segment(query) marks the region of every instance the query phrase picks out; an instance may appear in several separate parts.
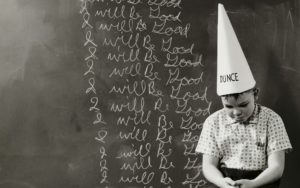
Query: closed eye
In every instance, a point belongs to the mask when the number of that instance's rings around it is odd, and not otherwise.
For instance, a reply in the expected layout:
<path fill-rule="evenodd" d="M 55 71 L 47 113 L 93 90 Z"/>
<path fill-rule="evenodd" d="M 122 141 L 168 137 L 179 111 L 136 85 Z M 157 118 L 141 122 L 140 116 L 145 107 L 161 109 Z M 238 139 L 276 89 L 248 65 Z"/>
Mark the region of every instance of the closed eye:
<path fill-rule="evenodd" d="M 243 103 L 238 106 L 240 107 L 248 107 L 246 106 L 250 103 Z"/>
<path fill-rule="evenodd" d="M 225 107 L 230 109 L 234 107 L 230 105 L 225 105 Z"/>

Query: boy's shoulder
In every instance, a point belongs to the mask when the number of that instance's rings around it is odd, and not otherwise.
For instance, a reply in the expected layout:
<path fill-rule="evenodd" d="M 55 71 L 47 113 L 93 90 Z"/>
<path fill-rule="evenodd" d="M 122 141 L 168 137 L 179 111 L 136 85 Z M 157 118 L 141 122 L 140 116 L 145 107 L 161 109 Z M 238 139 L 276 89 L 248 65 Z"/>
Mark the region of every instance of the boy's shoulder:
<path fill-rule="evenodd" d="M 208 122 L 212 123 L 216 123 L 220 121 L 221 120 L 227 119 L 226 118 L 226 112 L 224 108 L 220 109 L 214 112 L 207 117 L 205 121 Z"/>
<path fill-rule="evenodd" d="M 210 115 L 208 118 L 212 118 L 213 119 L 221 116 L 226 115 L 225 109 L 223 108 L 220 109 L 216 111 L 211 114 Z"/>
<path fill-rule="evenodd" d="M 281 120 L 281 116 L 276 112 L 270 108 L 265 106 L 260 105 L 261 111 L 261 113 L 265 116 L 269 118 L 280 118 Z"/>

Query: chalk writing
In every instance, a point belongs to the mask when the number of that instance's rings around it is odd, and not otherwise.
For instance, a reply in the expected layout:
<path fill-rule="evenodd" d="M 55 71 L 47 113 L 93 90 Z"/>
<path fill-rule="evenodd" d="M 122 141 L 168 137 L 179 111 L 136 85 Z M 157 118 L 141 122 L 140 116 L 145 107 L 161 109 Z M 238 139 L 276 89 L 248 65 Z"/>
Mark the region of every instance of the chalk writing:
<path fill-rule="evenodd" d="M 150 11 L 149 18 L 159 19 L 159 20 L 164 22 L 169 21 L 177 21 L 181 22 L 180 18 L 179 18 L 181 14 L 181 11 L 175 16 L 171 14 L 167 15 L 161 15 L 161 14 L 160 10 L 161 12 L 160 6 L 155 7 L 157 8 L 151 8 L 150 6 Z"/>
<path fill-rule="evenodd" d="M 160 181 L 162 183 L 166 185 L 167 185 L 173 182 L 174 181 L 170 178 L 172 177 L 169 177 L 167 171 L 163 171 Z"/>
<path fill-rule="evenodd" d="M 136 5 L 141 3 L 141 0 L 101 0 L 102 2 L 107 1 L 114 2 L 118 4 L 120 4 L 124 2 L 128 3 L 129 4 Z"/>
<path fill-rule="evenodd" d="M 98 111 L 96 112 L 100 111 L 100 107 L 99 109 L 98 106 L 99 101 L 98 97 L 91 97 L 90 99 L 90 103 L 93 105 L 89 108 L 89 111 Z"/>
<path fill-rule="evenodd" d="M 130 67 L 127 66 L 127 67 L 120 69 L 116 67 L 113 70 L 110 74 L 109 77 L 117 76 L 121 77 L 126 76 L 132 76 L 130 77 L 140 76 L 141 74 L 141 64 L 139 63 L 135 64 L 134 66 L 134 64 L 130 65 Z"/>
<path fill-rule="evenodd" d="M 127 140 L 129 139 L 134 140 L 140 142 L 145 141 L 148 133 L 147 134 L 147 130 L 142 130 L 141 132 L 141 129 L 134 127 L 132 131 L 128 133 L 124 133 L 121 131 L 120 130 L 119 136 L 121 139 L 125 139 Z"/>
<path fill-rule="evenodd" d="M 151 125 L 150 119 L 151 115 L 151 111 L 148 111 L 146 115 L 145 112 L 137 113 L 134 114 L 134 116 L 121 117 L 123 116 L 118 117 L 117 124 L 118 125 L 126 125 L 124 126 L 130 125 L 128 124 L 132 122 L 135 125 L 142 125 L 146 124 Z"/>
<path fill-rule="evenodd" d="M 99 111 L 97 111 L 96 114 L 96 118 L 93 122 L 94 125 L 99 124 L 108 124 L 104 121 L 102 113 Z"/>
<path fill-rule="evenodd" d="M 162 46 L 161 50 L 164 52 L 166 52 L 170 54 L 193 54 L 194 43 L 192 43 L 190 47 L 187 48 L 183 47 L 173 47 L 172 44 L 173 38 L 171 37 L 169 37 L 169 39 L 165 41 L 163 38 L 162 42 Z"/>
<path fill-rule="evenodd" d="M 150 154 L 151 149 L 151 145 L 152 144 L 148 143 L 144 145 L 140 145 L 138 149 L 134 149 L 133 151 L 126 152 L 128 151 L 121 152 L 116 158 L 121 159 L 119 158 L 123 158 L 134 157 L 132 158 L 141 157 L 145 157 Z"/>
<path fill-rule="evenodd" d="M 196 175 L 192 176 L 191 176 L 188 174 L 186 174 L 186 180 L 183 182 L 182 183 L 183 185 L 190 184 L 190 187 L 197 188 L 202 187 L 208 183 L 203 179 L 201 179 L 201 174 L 199 170 L 198 173 Z"/>
<path fill-rule="evenodd" d="M 191 62 L 193 61 L 189 59 L 187 60 L 184 58 L 180 58 L 179 60 L 179 56 L 177 54 L 173 55 L 173 57 L 172 58 L 172 54 L 168 53 L 167 56 L 167 62 L 163 65 L 166 67 L 182 67 L 180 68 L 189 67 L 196 67 L 200 65 L 201 66 L 203 66 L 202 61 L 202 54 L 199 56 L 198 57 L 196 61 L 195 62 Z"/>
<path fill-rule="evenodd" d="M 84 66 L 83 76 L 86 83 L 83 91 L 87 98 L 87 111 L 93 115 L 91 122 L 93 130 L 97 129 L 93 138 L 98 145 L 99 181 L 101 187 L 134 187 L 153 188 L 159 184 L 166 188 L 179 187 L 199 188 L 205 186 L 206 182 L 203 178 L 201 160 L 195 150 L 203 124 L 204 118 L 210 114 L 211 103 L 208 96 L 208 87 L 205 82 L 205 59 L 206 55 L 199 51 L 198 41 L 192 40 L 192 21 L 188 21 L 182 0 L 81 0 L 80 12 L 81 16 L 81 28 L 83 32 L 83 47 L 85 51 L 83 58 Z M 225 82 L 238 80 L 237 74 L 219 78 Z M 116 148 L 109 152 L 107 147 Z"/>
<path fill-rule="evenodd" d="M 126 40 L 124 35 L 120 36 L 118 36 L 115 40 L 114 38 L 114 42 L 112 39 L 105 38 L 103 44 L 105 46 L 117 47 L 117 45 L 121 45 L 126 46 L 130 48 L 139 48 L 138 41 L 140 36 L 138 32 L 135 36 L 134 38 L 132 33 L 131 35 L 130 33 L 130 37 L 129 35 L 128 40 L 127 38 Z"/>
<path fill-rule="evenodd" d="M 198 142 L 199 138 L 199 136 L 198 135 L 192 136 L 192 132 L 190 131 L 186 132 L 188 133 L 185 132 L 184 134 L 184 138 L 183 136 L 182 142 L 189 142 L 193 143 L 194 142 Z"/>
<path fill-rule="evenodd" d="M 109 61 L 118 62 L 124 62 L 122 63 L 130 62 L 134 62 L 139 61 L 139 57 L 140 51 L 139 49 L 133 50 L 135 49 L 130 49 L 130 51 L 128 55 L 127 54 L 125 51 L 115 54 L 111 52 L 109 53 L 108 54 L 107 58 Z"/>
<path fill-rule="evenodd" d="M 96 27 L 97 27 L 98 30 L 105 31 L 115 31 L 125 33 L 133 33 L 134 27 L 134 21 L 132 19 L 128 21 L 124 20 L 120 22 L 114 23 L 115 24 L 111 23 L 110 24 L 98 22 Z"/>
<path fill-rule="evenodd" d="M 99 47 L 98 46 L 94 41 L 94 39 L 92 39 L 92 34 L 91 30 L 89 30 L 87 31 L 85 37 L 86 35 L 86 40 L 84 44 L 84 46 L 88 46 L 86 45 L 90 44 L 95 47 Z"/>
<path fill-rule="evenodd" d="M 186 156 L 197 156 L 198 155 L 195 150 L 196 146 L 195 148 L 195 143 L 189 145 L 188 144 L 184 144 L 185 149 L 183 154 Z"/>
<path fill-rule="evenodd" d="M 141 175 L 137 175 L 132 177 L 123 177 L 122 175 L 119 181 L 119 182 L 126 183 L 138 183 L 146 185 L 150 183 L 151 183 L 152 179 L 153 181 L 154 176 L 154 172 L 149 172 L 151 173 L 144 171 Z"/>
<path fill-rule="evenodd" d="M 91 47 L 89 47 L 88 50 L 90 52 L 89 56 L 86 57 L 85 60 L 86 61 L 90 59 L 98 59 L 97 55 L 96 57 L 97 48 L 93 46 Z"/>
<path fill-rule="evenodd" d="M 203 116 L 208 116 L 206 115 L 210 114 L 211 102 L 206 106 L 208 107 L 203 108 L 199 107 L 199 108 L 194 109 L 193 110 L 191 106 L 188 106 L 186 102 L 182 104 L 181 105 L 178 99 L 177 101 L 177 105 L 178 105 L 175 111 L 176 113 L 181 114 L 185 114 L 186 116 L 193 115 L 198 116 L 202 115 Z"/>
<path fill-rule="evenodd" d="M 92 28 L 94 27 L 89 23 L 90 18 L 90 14 L 87 9 L 87 1 L 82 1 L 80 13 L 83 14 L 83 22 L 81 27 L 83 28 L 87 27 Z"/>
<path fill-rule="evenodd" d="M 201 72 L 200 76 L 197 78 L 192 78 L 188 79 L 188 78 L 184 76 L 185 77 L 180 78 L 180 72 L 179 68 L 176 68 L 174 71 L 170 70 L 169 71 L 169 78 L 166 83 L 166 85 L 167 85 L 171 84 L 175 82 L 179 82 L 179 86 L 184 86 L 197 85 L 201 82 L 203 81 L 203 72 Z"/>
<path fill-rule="evenodd" d="M 144 112 L 136 113 L 132 116 L 129 116 L 125 117 L 119 116 L 117 120 L 117 125 L 124 125 L 126 126 L 130 124 L 128 123 L 133 123 L 135 125 L 142 125 L 146 124 L 151 125 L 150 119 L 152 111 L 148 111 L 147 114 Z"/>
<path fill-rule="evenodd" d="M 96 86 L 96 82 L 95 65 L 94 61 L 99 59 L 96 54 L 98 46 L 96 41 L 93 35 L 92 29 L 94 28 L 92 22 L 90 11 L 87 8 L 95 2 L 91 0 L 81 0 L 81 5 L 80 14 L 82 14 L 82 18 L 83 20 L 82 25 L 82 29 L 84 29 L 85 35 L 85 40 L 83 46 L 87 49 L 88 55 L 84 59 L 86 65 L 88 69 L 84 72 L 83 76 L 88 77 L 88 87 L 85 91 L 86 94 L 90 96 L 90 102 L 91 106 L 89 107 L 89 111 L 94 112 L 96 119 L 91 123 L 94 125 L 107 125 L 102 114 L 100 105 L 99 104 L 99 96 L 97 92 Z M 103 146 L 106 142 L 106 138 L 109 132 L 105 130 L 99 130 L 96 137 L 93 138 L 102 144 L 99 149 L 100 153 L 100 159 L 99 163 L 100 173 L 100 184 L 106 185 L 109 184 L 108 177 L 108 170 L 109 172 L 106 156 L 107 158 L 106 148 Z"/>
<path fill-rule="evenodd" d="M 101 146 L 99 150 L 100 152 L 100 158 L 103 159 L 105 159 L 103 158 L 107 156 L 106 151 L 104 146 Z"/>
<path fill-rule="evenodd" d="M 155 101 L 154 110 L 156 110 L 160 112 L 165 112 L 169 111 L 169 105 L 167 104 L 166 103 L 163 107 L 163 101 L 161 97 L 160 97 Z"/>
<path fill-rule="evenodd" d="M 181 119 L 181 123 L 180 128 L 184 130 L 201 130 L 203 125 L 203 123 L 199 123 L 193 122 L 193 118 L 192 116 L 190 117 L 187 119 L 186 120 L 183 116 Z"/>
<path fill-rule="evenodd" d="M 161 80 L 161 78 L 159 78 L 158 72 L 154 72 L 154 65 L 152 61 L 151 63 L 150 63 L 147 65 L 144 73 L 145 77 L 152 81 L 159 80 Z"/>
<path fill-rule="evenodd" d="M 87 64 L 88 69 L 84 74 L 84 76 L 87 76 L 89 74 L 95 75 L 94 68 L 94 61 L 90 59 L 91 60 L 86 61 L 86 66 Z"/>
<path fill-rule="evenodd" d="M 165 148 L 164 150 L 165 143 L 161 142 L 160 141 L 159 146 L 157 152 L 157 157 L 161 157 L 159 156 L 165 157 L 169 157 L 172 153 L 172 149 L 170 148 L 168 149 L 168 153 L 165 153 Z"/>
<path fill-rule="evenodd" d="M 145 101 L 144 97 L 140 97 L 139 99 L 136 97 L 135 96 L 132 102 L 127 102 L 124 104 L 119 104 L 113 103 L 111 106 L 110 110 L 114 112 L 120 112 L 124 110 L 124 109 L 130 112 L 141 113 L 139 112 L 144 112 Z"/>
<path fill-rule="evenodd" d="M 144 158 L 139 158 L 139 161 L 134 163 L 134 164 L 123 163 L 122 168 L 121 166 L 121 170 L 129 170 L 133 172 L 131 173 L 135 173 L 135 170 L 142 170 L 140 169 L 144 170 L 148 169 L 152 167 L 151 161 L 151 157 L 149 156 L 148 155 L 147 160 L 144 160 Z"/>
<path fill-rule="evenodd" d="M 90 87 L 86 89 L 86 94 L 89 94 L 90 92 L 94 92 L 92 93 L 97 94 L 95 87 L 95 79 L 96 78 L 92 77 L 88 79 L 89 86 Z"/>
<path fill-rule="evenodd" d="M 100 180 L 100 184 L 109 183 L 108 179 L 107 181 L 108 175 L 107 171 L 103 171 L 101 175 L 102 177 L 101 182 Z"/>
<path fill-rule="evenodd" d="M 117 87 L 119 86 L 113 86 L 113 88 L 108 92 L 111 93 L 128 94 L 132 95 L 133 94 L 140 97 L 141 96 L 145 93 L 147 89 L 147 85 L 146 81 L 142 80 L 143 81 L 134 81 L 132 85 L 130 84 L 128 84 L 123 86 Z M 129 82 L 127 79 L 126 82 Z"/>
<path fill-rule="evenodd" d="M 108 133 L 108 132 L 104 130 L 100 130 L 99 132 L 98 130 L 98 136 L 94 138 L 97 140 L 103 143 L 105 143 L 105 139 Z"/>
<path fill-rule="evenodd" d="M 176 8 L 176 7 L 181 8 L 180 3 L 181 5 L 181 0 L 148 0 L 148 5 L 154 5 L 158 6 L 163 7 L 163 6 Z"/>
<path fill-rule="evenodd" d="M 103 10 L 97 10 L 95 14 L 95 16 L 101 16 L 103 19 L 103 17 L 107 17 L 111 19 L 125 18 L 124 13 L 125 7 L 127 6 L 123 5 L 120 9 L 119 7 L 110 8 Z"/>
<path fill-rule="evenodd" d="M 193 161 L 189 156 L 188 159 L 188 160 L 184 168 L 185 169 L 201 169 L 202 166 L 200 160 L 199 162 L 199 158 L 195 158 Z"/>
<path fill-rule="evenodd" d="M 166 26 L 166 22 L 164 22 L 160 24 L 155 21 L 152 30 L 153 33 L 160 34 L 168 36 L 172 36 L 173 34 L 177 34 L 186 38 L 188 37 L 188 33 L 190 29 L 190 24 L 186 24 L 183 28 L 183 26 L 169 27 Z"/>

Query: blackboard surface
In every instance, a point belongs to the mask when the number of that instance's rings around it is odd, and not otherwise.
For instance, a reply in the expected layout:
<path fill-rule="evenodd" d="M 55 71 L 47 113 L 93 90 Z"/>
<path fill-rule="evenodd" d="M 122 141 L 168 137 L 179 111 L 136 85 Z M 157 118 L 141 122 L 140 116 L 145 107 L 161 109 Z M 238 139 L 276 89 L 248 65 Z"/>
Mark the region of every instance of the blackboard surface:
<path fill-rule="evenodd" d="M 260 89 L 260 103 L 273 109 L 282 116 L 295 151 L 286 155 L 286 166 L 281 187 L 300 187 L 298 179 L 299 163 L 299 152 L 300 76 L 300 4 L 298 0 L 196 0 L 57 0 L 11 0 L 0 2 L 0 101 L 0 187 L 11 188 L 117 188 L 180 187 L 195 188 L 212 186 L 204 179 L 201 169 L 201 156 L 194 151 L 203 122 L 208 115 L 221 107 L 220 101 L 216 94 L 216 84 L 217 4 L 223 2 Z"/>

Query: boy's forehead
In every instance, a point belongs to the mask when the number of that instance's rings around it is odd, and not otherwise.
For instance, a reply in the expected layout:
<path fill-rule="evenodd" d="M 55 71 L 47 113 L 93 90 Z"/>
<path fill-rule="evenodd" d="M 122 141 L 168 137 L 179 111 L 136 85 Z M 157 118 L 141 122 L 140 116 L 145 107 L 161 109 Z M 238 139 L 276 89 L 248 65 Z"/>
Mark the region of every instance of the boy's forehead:
<path fill-rule="evenodd" d="M 232 101 L 239 102 L 250 99 L 251 97 L 255 97 L 252 94 L 252 92 L 247 92 L 243 93 L 234 95 L 222 96 L 221 97 L 222 101 L 228 101 L 226 102 Z"/>
<path fill-rule="evenodd" d="M 231 96 L 222 96 L 221 98 L 223 103 L 226 102 L 226 103 L 231 102 L 237 102 L 238 101 L 240 97 L 238 95 L 237 97 Z"/>

